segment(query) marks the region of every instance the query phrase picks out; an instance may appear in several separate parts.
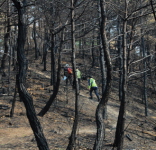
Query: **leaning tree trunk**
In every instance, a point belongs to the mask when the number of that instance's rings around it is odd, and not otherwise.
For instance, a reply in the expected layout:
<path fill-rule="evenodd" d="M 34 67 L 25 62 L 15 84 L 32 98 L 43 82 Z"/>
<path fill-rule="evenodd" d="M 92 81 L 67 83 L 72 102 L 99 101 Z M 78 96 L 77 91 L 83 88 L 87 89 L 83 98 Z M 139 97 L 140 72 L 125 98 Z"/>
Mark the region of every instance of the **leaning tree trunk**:
<path fill-rule="evenodd" d="M 150 5 L 151 3 L 152 11 L 156 22 L 156 13 L 154 9 L 154 5 L 153 0 L 150 0 Z"/>
<path fill-rule="evenodd" d="M 36 139 L 38 147 L 41 150 L 49 150 L 49 148 L 47 142 L 45 138 L 39 121 L 36 115 L 35 109 L 34 108 L 33 101 L 31 96 L 27 91 L 25 87 L 26 76 L 27 70 L 27 64 L 28 66 L 27 60 L 25 56 L 24 45 L 25 45 L 26 31 L 26 26 L 24 20 L 25 20 L 24 16 L 26 3 L 26 0 L 23 0 L 22 4 L 16 0 L 12 0 L 14 4 L 18 11 L 18 31 L 17 50 L 17 59 L 19 67 L 19 71 L 16 78 L 19 95 L 25 106 L 26 110 L 27 117 L 29 121 L 31 127 L 34 133 L 34 135 Z"/>
<path fill-rule="evenodd" d="M 107 70 L 107 76 L 106 87 L 103 93 L 102 92 L 102 97 L 100 102 L 98 106 L 97 105 L 96 114 L 96 118 L 97 130 L 96 139 L 94 145 L 94 150 L 101 150 L 102 148 L 105 136 L 105 126 L 103 118 L 103 110 L 106 108 L 109 96 L 111 91 L 112 75 L 112 66 L 109 52 L 108 47 L 106 35 L 106 11 L 105 0 L 100 0 L 101 18 L 100 30 L 102 43 L 103 48 L 104 52 L 105 61 Z"/>
<path fill-rule="evenodd" d="M 69 138 L 69 143 L 67 147 L 67 150 L 71 150 L 75 149 L 76 137 L 76 133 L 78 124 L 79 112 L 78 110 L 79 106 L 78 108 L 79 96 L 79 87 L 78 80 L 76 74 L 76 69 L 75 54 L 75 28 L 74 13 L 74 2 L 75 4 L 74 0 L 71 0 L 71 9 L 72 7 L 71 12 L 71 36 L 72 52 L 72 62 L 73 70 L 74 80 L 76 85 L 75 94 L 75 117 L 72 129 L 72 132 Z"/>
<path fill-rule="evenodd" d="M 123 148 L 124 135 L 124 131 L 126 115 L 126 106 L 127 102 L 126 99 L 127 83 L 127 54 L 126 39 L 127 35 L 126 31 L 127 23 L 126 17 L 127 19 L 127 0 L 125 0 L 125 19 L 123 21 L 123 39 L 122 37 L 123 43 L 123 54 L 122 65 L 123 63 L 122 70 L 122 83 L 120 91 L 121 89 L 122 91 L 121 100 L 119 113 L 118 120 L 117 124 L 115 137 L 114 146 L 117 147 L 117 150 L 122 150 Z"/>
<path fill-rule="evenodd" d="M 58 93 L 61 79 L 61 53 L 62 45 L 64 41 L 64 29 L 62 32 L 62 41 L 60 43 L 59 49 L 58 64 L 57 79 L 55 83 L 54 82 L 54 87 L 55 87 L 53 91 L 53 93 L 43 109 L 40 111 L 38 115 L 40 116 L 44 116 L 48 111 L 49 110 L 51 105 L 53 104 Z"/>

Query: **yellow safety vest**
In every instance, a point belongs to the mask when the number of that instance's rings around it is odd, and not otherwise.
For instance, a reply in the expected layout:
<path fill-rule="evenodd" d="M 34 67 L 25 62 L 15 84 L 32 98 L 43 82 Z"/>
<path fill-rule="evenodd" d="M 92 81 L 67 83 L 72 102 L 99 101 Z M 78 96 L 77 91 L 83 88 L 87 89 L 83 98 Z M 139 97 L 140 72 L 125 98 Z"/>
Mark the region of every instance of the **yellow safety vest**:
<path fill-rule="evenodd" d="M 97 85 L 95 81 L 95 79 L 91 78 L 88 80 L 88 89 L 90 89 L 92 87 L 97 87 Z"/>
<path fill-rule="evenodd" d="M 76 74 L 78 79 L 81 78 L 81 73 L 79 69 L 76 69 Z"/>

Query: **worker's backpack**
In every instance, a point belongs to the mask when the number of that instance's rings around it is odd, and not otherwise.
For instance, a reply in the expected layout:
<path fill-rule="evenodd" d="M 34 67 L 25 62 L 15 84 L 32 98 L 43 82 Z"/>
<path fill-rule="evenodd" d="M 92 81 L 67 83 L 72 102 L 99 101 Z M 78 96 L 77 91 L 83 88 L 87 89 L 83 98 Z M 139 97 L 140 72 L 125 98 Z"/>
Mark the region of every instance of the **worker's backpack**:
<path fill-rule="evenodd" d="M 72 74 L 72 69 L 70 68 L 68 68 L 68 74 Z"/>

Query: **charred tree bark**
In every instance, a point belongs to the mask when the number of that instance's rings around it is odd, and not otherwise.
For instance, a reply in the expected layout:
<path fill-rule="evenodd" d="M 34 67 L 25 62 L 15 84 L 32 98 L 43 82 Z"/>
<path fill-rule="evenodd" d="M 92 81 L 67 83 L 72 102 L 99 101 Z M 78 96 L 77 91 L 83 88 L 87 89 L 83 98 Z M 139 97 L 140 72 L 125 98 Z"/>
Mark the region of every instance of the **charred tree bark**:
<path fill-rule="evenodd" d="M 9 18 L 10 10 L 10 0 L 7 2 L 8 7 L 7 5 L 8 9 L 7 10 L 7 28 L 6 26 L 7 30 L 6 28 L 6 34 L 4 36 L 4 52 L 1 62 L 1 67 L 4 77 L 6 75 L 4 70 L 6 69 L 6 61 L 9 49 L 9 38 L 11 29 L 10 22 L 10 16 Z"/>
<path fill-rule="evenodd" d="M 148 116 L 148 106 L 147 91 L 147 71 L 146 73 L 147 67 L 147 61 L 146 63 L 147 59 L 144 59 L 143 62 L 144 71 L 143 76 L 143 100 L 145 107 L 145 116 Z M 141 38 L 141 49 L 143 57 L 146 57 L 147 56 L 147 52 L 145 46 L 145 40 L 143 35 Z M 140 4 L 142 7 L 142 2 L 144 1 L 140 0 Z M 141 23 L 143 23 L 143 18 L 141 18 Z M 141 29 L 141 34 L 143 34 L 143 29 Z M 152 0 L 149 2 L 151 2 L 151 6 L 154 6 L 152 4 Z"/>
<path fill-rule="evenodd" d="M 101 18 L 100 30 L 102 43 L 103 48 L 104 52 L 105 61 L 107 70 L 107 78 L 106 87 L 103 93 L 102 92 L 102 97 L 100 102 L 98 106 L 97 105 L 96 114 L 96 120 L 97 128 L 96 139 L 94 145 L 93 150 L 101 150 L 104 142 L 105 134 L 105 126 L 103 118 L 103 110 L 106 108 L 109 96 L 111 91 L 112 75 L 112 66 L 109 52 L 108 47 L 106 33 L 106 11 L 105 0 L 100 0 Z"/>
<path fill-rule="evenodd" d="M 143 60 L 144 67 L 143 82 L 143 101 L 145 105 L 145 116 L 148 116 L 148 107 L 147 92 L 147 74 L 146 70 L 147 68 L 147 64 L 146 60 L 147 59 Z M 147 54 L 146 53 L 144 37 L 141 37 L 141 50 L 142 48 L 143 57 L 146 57 Z M 142 34 L 142 29 L 141 32 Z"/>
<path fill-rule="evenodd" d="M 47 69 L 47 64 L 46 66 L 47 62 L 47 45 L 48 44 L 44 43 L 43 48 L 43 61 L 42 59 L 43 65 L 43 71 L 46 71 Z"/>
<path fill-rule="evenodd" d="M 79 87 L 78 80 L 76 74 L 76 68 L 75 53 L 75 26 L 74 13 L 74 9 L 76 2 L 77 1 L 71 0 L 71 36 L 72 52 L 72 61 L 73 71 L 74 81 L 76 81 L 75 84 L 76 84 L 75 87 L 76 85 L 75 94 L 75 117 L 72 129 L 72 132 L 69 138 L 69 143 L 67 147 L 67 150 L 73 150 L 75 148 L 76 138 L 76 134 L 78 123 L 79 113 L 78 109 L 79 110 L 78 104 L 79 100 Z"/>
<path fill-rule="evenodd" d="M 16 34 L 17 36 L 17 26 L 15 26 L 14 29 L 13 43 L 12 57 L 12 66 L 14 66 L 14 69 L 15 71 L 17 66 L 16 57 L 17 43 L 16 44 L 17 38 Z"/>
<path fill-rule="evenodd" d="M 48 45 L 49 40 L 48 35 L 47 29 L 45 29 L 45 37 L 43 38 L 45 38 L 43 46 L 43 57 L 42 61 L 43 65 L 43 71 L 46 71 L 47 69 L 47 64 L 46 66 L 47 62 L 47 54 L 49 46 Z"/>
<path fill-rule="evenodd" d="M 156 13 L 154 7 L 153 0 L 150 0 L 150 2 L 152 9 L 155 21 L 156 21 Z"/>
<path fill-rule="evenodd" d="M 84 71 L 85 76 L 87 76 L 87 71 L 86 58 L 85 48 L 86 44 L 86 40 L 83 36 L 82 38 L 82 55 L 83 59 Z M 83 28 L 84 28 L 82 31 L 83 32 L 85 32 L 85 28 L 85 24 L 83 24 Z"/>
<path fill-rule="evenodd" d="M 37 44 L 36 33 L 36 21 L 34 21 L 33 26 L 33 36 L 32 36 L 34 41 L 35 47 L 35 59 L 37 60 L 39 56 L 39 52 Z"/>
<path fill-rule="evenodd" d="M 122 65 L 123 63 L 122 70 L 122 82 L 121 89 L 122 91 L 121 100 L 119 113 L 118 120 L 116 130 L 114 145 L 116 148 L 117 146 L 117 150 L 122 150 L 123 148 L 124 135 L 124 131 L 126 115 L 126 106 L 127 102 L 126 100 L 127 84 L 127 49 L 126 45 L 127 41 L 126 43 L 127 31 L 126 29 L 127 25 L 127 18 L 126 20 L 127 16 L 127 0 L 125 0 L 125 14 L 124 18 L 125 18 L 123 21 L 123 39 L 122 37 L 123 43 L 123 52 Z"/>
<path fill-rule="evenodd" d="M 94 50 L 95 52 L 94 45 L 94 29 L 93 31 L 93 35 L 91 44 L 92 44 L 91 52 L 92 56 L 92 69 L 94 67 L 95 63 L 95 54 Z"/>
<path fill-rule="evenodd" d="M 118 51 L 119 59 L 116 59 L 120 62 L 115 64 L 119 64 L 119 95 L 119 99 L 121 102 L 122 94 L 122 90 L 121 91 L 120 89 L 122 89 L 122 79 L 123 79 L 122 76 L 122 70 L 121 72 L 122 68 L 122 63 L 123 65 L 122 58 L 122 50 L 123 52 L 122 45 L 122 37 L 120 36 L 119 35 L 117 45 L 118 47 Z M 118 16 L 118 26 L 117 24 L 118 35 L 122 34 L 121 33 L 121 26 L 120 28 L 121 24 L 120 26 L 121 22 L 121 20 Z"/>
<path fill-rule="evenodd" d="M 34 135 L 36 139 L 38 147 L 41 150 L 49 150 L 49 148 L 47 142 L 45 138 L 39 121 L 36 115 L 36 113 L 34 107 L 32 98 L 30 94 L 28 93 L 26 88 L 25 87 L 26 79 L 27 67 L 28 63 L 26 58 L 25 56 L 25 52 L 24 48 L 26 36 L 26 28 L 24 14 L 25 14 L 26 0 L 23 0 L 21 3 L 16 0 L 12 0 L 14 4 L 18 11 L 18 30 L 17 49 L 17 59 L 19 67 L 19 70 L 16 78 L 19 95 L 25 106 L 26 110 L 27 117 L 29 121 L 31 127 L 34 133 Z M 20 4 L 22 3 L 22 5 Z"/>
<path fill-rule="evenodd" d="M 106 82 L 107 79 L 106 76 L 106 71 L 105 62 L 103 48 L 102 47 L 98 48 L 100 49 L 100 63 L 101 69 L 101 73 L 102 77 L 101 75 L 102 79 L 102 94 L 105 90 L 107 80 Z"/>
<path fill-rule="evenodd" d="M 106 79 L 107 81 L 106 76 L 106 72 L 105 61 L 103 48 L 101 40 L 101 29 L 98 34 L 97 41 L 97 42 L 99 46 L 100 56 L 100 60 L 101 74 L 101 78 L 102 82 L 101 80 L 102 86 L 102 94 L 105 90 L 106 84 Z M 99 18 L 100 18 L 99 21 L 99 26 L 101 22 L 101 17 L 100 19 L 101 14 L 99 13 Z M 100 5 L 99 3 L 98 8 L 99 12 L 102 12 L 101 11 Z"/>
<path fill-rule="evenodd" d="M 52 30 L 50 30 L 51 36 L 51 85 L 53 85 L 53 90 L 55 88 L 56 78 L 56 63 L 54 62 L 56 62 L 55 58 L 56 60 L 55 55 L 55 51 L 54 38 L 54 34 Z"/>
<path fill-rule="evenodd" d="M 107 79 L 106 76 L 106 74 L 107 70 L 106 72 L 105 61 L 103 48 L 101 44 L 101 37 L 100 39 L 101 36 L 99 31 L 99 36 L 97 38 L 98 41 L 97 42 L 99 46 L 100 56 L 100 61 L 101 75 L 102 90 L 102 93 L 105 91 Z M 105 109 L 103 111 L 103 119 L 107 119 L 107 107 L 105 107 Z M 101 11 L 100 6 L 101 5 L 98 5 L 99 11 L 100 12 Z M 100 19 L 99 23 L 100 25 L 100 21 L 101 21 Z"/>
<path fill-rule="evenodd" d="M 10 117 L 13 117 L 14 113 L 14 110 L 16 101 L 17 89 L 17 85 L 15 85 L 14 97 L 13 98 L 12 105 L 10 113 Z"/>

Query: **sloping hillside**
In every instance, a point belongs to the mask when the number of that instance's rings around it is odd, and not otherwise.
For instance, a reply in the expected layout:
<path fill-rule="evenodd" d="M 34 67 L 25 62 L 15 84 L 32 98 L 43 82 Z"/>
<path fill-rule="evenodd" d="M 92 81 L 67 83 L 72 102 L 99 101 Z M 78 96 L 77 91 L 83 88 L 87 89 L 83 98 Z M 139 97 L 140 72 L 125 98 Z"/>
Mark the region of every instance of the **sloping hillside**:
<path fill-rule="evenodd" d="M 15 76 L 15 72 L 12 72 L 11 75 L 10 83 L 7 82 L 8 76 L 2 78 L 2 82 L 1 89 L 9 90 L 9 96 L 7 91 L 3 95 L 1 91 L 0 100 L 0 105 L 5 105 L 9 107 L 9 109 L 1 107 L 0 110 L 0 150 L 38 150 L 37 145 L 33 134 L 27 119 L 26 114 L 25 108 L 23 104 L 19 99 L 18 94 L 17 95 L 15 107 L 14 117 L 10 118 L 9 114 L 14 94 Z M 144 104 L 142 104 L 141 98 L 136 95 L 139 93 L 139 88 L 132 86 L 134 87 L 129 87 L 127 112 L 124 149 L 151 150 L 156 149 L 156 119 L 155 104 L 150 107 L 151 104 L 149 100 L 149 117 L 144 118 Z M 65 85 L 65 81 L 61 80 L 61 84 L 60 88 L 59 93 L 55 102 L 51 107 L 47 114 L 43 117 L 38 117 L 40 121 L 46 138 L 48 142 L 49 146 L 51 150 L 57 149 L 62 150 L 66 149 L 71 131 L 74 118 L 74 103 L 75 99 L 74 92 L 70 84 L 67 88 Z M 77 145 L 76 149 L 86 149 L 91 150 L 93 147 L 95 139 L 96 131 L 95 113 L 98 103 L 95 94 L 93 100 L 89 100 L 89 92 L 87 88 L 87 81 L 83 80 L 81 83 L 80 95 L 79 110 L 80 114 L 79 118 L 79 122 L 77 134 Z M 53 91 L 52 86 L 50 86 L 50 70 L 42 72 L 42 65 L 39 60 L 33 62 L 29 64 L 27 80 L 27 88 L 29 92 L 32 95 L 37 115 L 45 105 Z M 115 135 L 115 131 L 119 108 L 118 91 L 118 81 L 116 75 L 114 75 L 112 90 L 108 104 L 107 111 L 108 113 L 107 120 L 105 120 L 106 126 L 106 136 L 103 149 L 108 150 L 112 149 L 112 144 L 114 140 Z M 89 71 L 91 72 L 97 81 L 100 85 L 99 75 L 100 71 L 98 65 Z M 78 60 L 81 66 L 80 70 L 84 73 L 84 67 L 82 61 Z M 62 63 L 70 63 L 65 61 Z M 50 66 L 49 62 L 47 66 Z"/>

